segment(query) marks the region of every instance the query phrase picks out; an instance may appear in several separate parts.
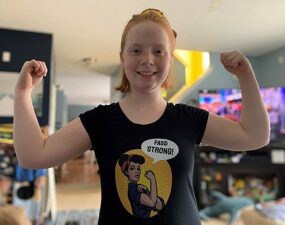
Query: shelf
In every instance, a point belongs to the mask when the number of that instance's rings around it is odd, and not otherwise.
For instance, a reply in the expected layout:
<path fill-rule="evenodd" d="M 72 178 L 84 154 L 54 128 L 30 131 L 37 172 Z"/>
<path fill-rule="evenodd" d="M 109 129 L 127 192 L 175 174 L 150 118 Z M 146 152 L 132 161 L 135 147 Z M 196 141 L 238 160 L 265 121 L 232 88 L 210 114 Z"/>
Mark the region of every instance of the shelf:
<path fill-rule="evenodd" d="M 244 179 L 243 185 L 249 185 L 250 183 L 247 179 L 251 179 L 253 184 L 257 184 L 261 180 L 267 181 L 268 177 L 271 179 L 275 186 L 274 190 L 271 191 L 276 195 L 272 195 L 275 199 L 285 196 L 285 163 L 280 164 L 272 163 L 271 160 L 271 156 L 270 152 L 259 151 L 255 156 L 252 150 L 249 155 L 245 154 L 241 156 L 239 163 L 233 163 L 229 160 L 234 156 L 231 151 L 219 150 L 211 150 L 214 149 L 209 147 L 201 151 L 197 150 L 196 152 L 194 172 L 194 186 L 198 207 L 202 208 L 210 204 L 209 193 L 214 190 L 219 191 L 227 195 L 231 195 L 235 191 L 242 195 L 242 191 L 238 189 L 233 185 L 234 179 L 241 178 L 238 182 L 240 183 Z M 265 183 L 262 187 L 260 183 L 254 190 L 263 191 L 265 190 Z M 225 160 L 225 162 L 216 162 L 216 160 Z M 206 160 L 213 161 L 209 164 Z M 241 152 L 233 152 L 237 154 Z M 262 199 L 266 197 L 262 195 Z"/>
<path fill-rule="evenodd" d="M 284 167 L 285 165 L 285 164 L 274 164 L 269 162 L 267 163 L 264 162 L 264 163 L 249 162 L 245 163 L 246 162 L 240 163 L 213 163 L 199 162 L 194 163 L 199 166 L 209 167 L 213 166 L 220 167 L 240 167 L 244 166 L 257 167 L 271 166 L 276 167 Z"/>

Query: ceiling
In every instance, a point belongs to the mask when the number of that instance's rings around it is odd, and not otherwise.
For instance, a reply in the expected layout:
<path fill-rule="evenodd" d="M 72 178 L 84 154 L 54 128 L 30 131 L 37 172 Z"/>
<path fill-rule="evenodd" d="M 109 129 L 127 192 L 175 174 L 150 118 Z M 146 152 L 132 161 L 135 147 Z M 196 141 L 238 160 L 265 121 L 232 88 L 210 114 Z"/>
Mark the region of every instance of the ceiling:
<path fill-rule="evenodd" d="M 182 49 L 218 52 L 236 49 L 248 55 L 258 56 L 285 46 L 285 0 L 279 0 L 175 0 L 123 0 L 119 1 L 115 0 L 27 0 L 23 1 L 13 0 L 0 0 L 0 27 L 48 33 L 53 33 L 53 53 L 55 69 L 55 82 L 61 85 L 67 96 L 69 104 L 94 105 L 109 101 L 110 95 L 110 77 L 119 67 L 119 48 L 121 35 L 125 25 L 131 16 L 147 8 L 158 8 L 163 11 L 178 34 L 177 47 Z M 91 58 L 91 61 L 84 62 L 84 58 Z"/>

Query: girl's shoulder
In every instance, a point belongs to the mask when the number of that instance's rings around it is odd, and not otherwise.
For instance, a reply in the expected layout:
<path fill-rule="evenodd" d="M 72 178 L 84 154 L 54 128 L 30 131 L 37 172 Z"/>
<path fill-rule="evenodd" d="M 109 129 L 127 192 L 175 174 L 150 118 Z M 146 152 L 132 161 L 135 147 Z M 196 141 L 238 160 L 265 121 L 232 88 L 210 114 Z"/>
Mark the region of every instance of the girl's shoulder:
<path fill-rule="evenodd" d="M 116 103 L 104 104 L 100 104 L 94 107 L 94 108 L 87 111 L 84 113 L 103 113 L 114 112 L 112 111 L 117 110 L 118 105 L 117 101 Z"/>
<path fill-rule="evenodd" d="M 198 112 L 202 112 L 205 110 L 198 108 L 199 107 L 189 105 L 182 103 L 172 104 L 174 103 L 168 103 L 170 111 L 180 114 L 181 113 L 186 113 L 186 114 Z"/>

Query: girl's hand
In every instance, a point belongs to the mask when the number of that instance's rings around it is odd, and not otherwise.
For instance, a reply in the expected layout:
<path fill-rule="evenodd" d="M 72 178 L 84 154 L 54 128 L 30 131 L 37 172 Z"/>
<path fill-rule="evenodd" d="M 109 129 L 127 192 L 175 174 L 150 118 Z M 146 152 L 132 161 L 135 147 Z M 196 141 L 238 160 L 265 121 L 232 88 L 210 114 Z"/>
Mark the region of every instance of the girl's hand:
<path fill-rule="evenodd" d="M 41 61 L 33 60 L 29 61 L 26 61 L 23 66 L 21 70 L 20 75 L 18 81 L 16 85 L 16 89 L 21 90 L 31 90 L 42 81 L 43 77 L 47 75 L 47 72 L 48 70 L 45 63 Z"/>
<path fill-rule="evenodd" d="M 244 55 L 237 51 L 232 51 L 234 52 L 225 52 L 221 53 L 220 58 L 221 62 L 225 68 L 226 70 L 235 75 L 239 78 L 242 76 L 254 75 L 254 72 L 251 65 L 249 61 Z"/>

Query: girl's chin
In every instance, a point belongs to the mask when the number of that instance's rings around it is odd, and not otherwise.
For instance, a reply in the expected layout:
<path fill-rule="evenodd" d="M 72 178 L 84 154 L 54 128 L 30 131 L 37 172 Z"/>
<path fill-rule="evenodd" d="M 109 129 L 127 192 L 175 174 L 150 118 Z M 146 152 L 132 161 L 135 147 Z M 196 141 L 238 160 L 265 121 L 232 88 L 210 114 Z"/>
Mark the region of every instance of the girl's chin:
<path fill-rule="evenodd" d="M 160 87 L 160 85 L 156 82 L 142 82 L 140 83 L 139 83 L 137 87 L 141 90 L 144 91 L 151 91 Z"/>
<path fill-rule="evenodd" d="M 141 86 L 139 89 L 140 92 L 149 93 L 154 91 L 158 89 L 156 86 Z"/>
<path fill-rule="evenodd" d="M 134 82 L 133 86 L 132 84 L 131 87 L 131 91 L 139 92 L 144 93 L 149 93 L 155 91 L 159 91 L 160 93 L 161 89 L 161 84 L 155 81 L 156 82 L 144 82 L 138 81 L 140 82 Z"/>

